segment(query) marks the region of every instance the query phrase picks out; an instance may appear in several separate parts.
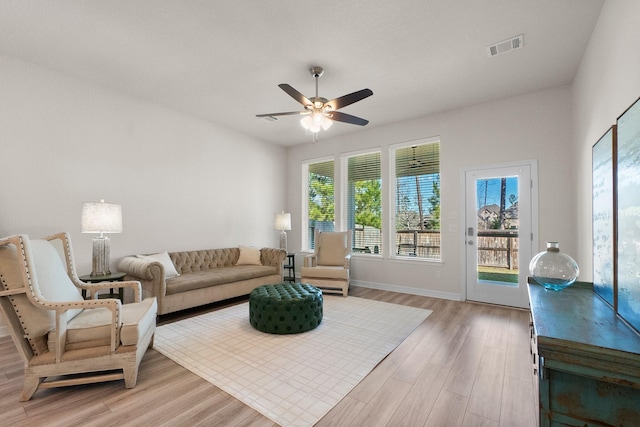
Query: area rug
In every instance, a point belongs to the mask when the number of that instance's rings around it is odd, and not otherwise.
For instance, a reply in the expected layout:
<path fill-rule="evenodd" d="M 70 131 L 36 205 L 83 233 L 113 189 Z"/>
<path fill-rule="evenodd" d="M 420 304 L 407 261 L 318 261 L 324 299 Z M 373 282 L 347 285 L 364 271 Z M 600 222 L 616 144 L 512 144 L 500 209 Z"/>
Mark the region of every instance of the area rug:
<path fill-rule="evenodd" d="M 325 296 L 323 321 L 316 329 L 301 334 L 287 335 L 273 335 L 257 331 L 249 324 L 248 302 L 158 327 L 154 342 L 154 349 L 253 408 L 281 426 L 312 426 L 358 384 L 377 364 L 400 344 L 432 311 L 355 297 Z"/>

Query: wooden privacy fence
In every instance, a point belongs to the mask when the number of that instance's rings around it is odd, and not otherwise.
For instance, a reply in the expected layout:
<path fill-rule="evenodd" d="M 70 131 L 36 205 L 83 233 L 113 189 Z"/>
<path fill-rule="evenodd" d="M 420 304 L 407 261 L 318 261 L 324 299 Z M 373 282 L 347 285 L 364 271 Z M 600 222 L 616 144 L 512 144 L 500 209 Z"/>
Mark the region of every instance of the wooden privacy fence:
<path fill-rule="evenodd" d="M 353 252 L 368 253 L 373 253 L 377 254 L 382 252 L 382 241 L 381 230 L 370 226 L 366 226 L 356 225 L 354 229 L 353 239 L 352 243 L 353 247 Z"/>
<path fill-rule="evenodd" d="M 396 244 L 395 249 L 397 255 L 406 256 L 411 256 L 423 258 L 439 259 L 440 255 L 440 230 L 396 230 Z M 381 231 L 372 227 L 368 227 L 356 226 L 354 230 L 353 248 L 353 252 L 370 253 L 381 253 L 382 249 Z"/>
<path fill-rule="evenodd" d="M 486 266 L 507 268 L 511 270 L 516 270 L 519 268 L 518 261 L 518 230 L 480 230 L 477 235 L 478 255 L 478 266 Z"/>
<path fill-rule="evenodd" d="M 478 232 L 477 240 L 478 250 L 478 266 L 485 266 L 506 268 L 512 270 L 518 270 L 518 230 L 483 230 Z M 423 258 L 440 259 L 441 238 L 439 230 L 396 230 L 396 254 L 403 256 L 413 256 Z M 354 230 L 354 252 L 375 253 L 381 253 L 382 247 L 380 230 L 369 227 L 357 226 Z"/>
<path fill-rule="evenodd" d="M 397 255 L 414 256 L 422 258 L 427 258 L 440 259 L 440 230 L 397 230 L 396 235 Z"/>

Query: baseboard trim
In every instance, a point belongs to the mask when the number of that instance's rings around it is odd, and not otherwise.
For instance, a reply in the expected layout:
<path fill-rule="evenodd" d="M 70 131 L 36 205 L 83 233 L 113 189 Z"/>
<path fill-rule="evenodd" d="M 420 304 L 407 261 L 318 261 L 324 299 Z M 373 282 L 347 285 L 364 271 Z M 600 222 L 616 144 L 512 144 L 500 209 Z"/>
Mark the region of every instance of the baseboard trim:
<path fill-rule="evenodd" d="M 350 286 L 360 287 L 381 290 L 389 291 L 414 295 L 431 297 L 457 301 L 461 301 L 461 296 L 457 293 L 453 293 L 437 291 L 425 289 L 419 289 L 415 288 L 388 284 L 350 280 Z"/>

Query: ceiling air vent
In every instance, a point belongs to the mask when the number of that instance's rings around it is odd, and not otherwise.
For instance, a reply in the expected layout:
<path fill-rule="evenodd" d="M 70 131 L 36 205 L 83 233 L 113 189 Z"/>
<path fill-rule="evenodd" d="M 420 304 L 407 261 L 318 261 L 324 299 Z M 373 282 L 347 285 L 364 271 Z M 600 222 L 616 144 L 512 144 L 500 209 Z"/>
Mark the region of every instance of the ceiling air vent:
<path fill-rule="evenodd" d="M 487 54 L 491 57 L 511 51 L 523 47 L 523 35 L 518 35 L 518 36 L 496 43 L 491 45 L 487 47 Z"/>

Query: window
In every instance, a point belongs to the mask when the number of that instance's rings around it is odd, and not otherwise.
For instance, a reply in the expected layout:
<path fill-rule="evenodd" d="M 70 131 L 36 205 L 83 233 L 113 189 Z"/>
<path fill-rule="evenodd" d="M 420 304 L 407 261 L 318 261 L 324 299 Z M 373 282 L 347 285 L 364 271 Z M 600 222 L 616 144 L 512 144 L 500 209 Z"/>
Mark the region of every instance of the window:
<path fill-rule="evenodd" d="M 393 229 L 391 239 L 394 245 L 391 252 L 397 256 L 441 260 L 440 245 L 440 179 L 439 156 L 439 141 L 422 141 L 411 145 L 405 144 L 392 146 L 390 152 L 391 175 L 394 179 L 395 190 L 391 200 L 393 216 L 391 222 Z"/>
<path fill-rule="evenodd" d="M 312 163 L 313 162 L 303 164 L 303 176 L 305 176 L 306 206 L 305 212 L 308 225 L 303 236 L 303 247 L 309 250 L 313 250 L 315 246 L 314 238 L 316 229 L 323 231 L 333 231 L 335 218 L 334 177 L 334 160 L 325 160 Z"/>
<path fill-rule="evenodd" d="M 303 222 L 308 224 L 302 231 L 302 250 L 314 250 L 314 231 L 350 230 L 352 234 L 352 253 L 360 255 L 378 255 L 406 259 L 441 260 L 440 200 L 440 144 L 438 137 L 390 145 L 387 160 L 379 148 L 375 148 L 342 154 L 338 166 L 332 157 L 310 160 L 302 164 Z M 388 161 L 388 173 L 382 173 L 382 164 Z M 339 213 L 339 226 L 334 225 Z M 336 181 L 336 173 L 340 178 Z"/>
<path fill-rule="evenodd" d="M 352 230 L 352 253 L 380 254 L 382 250 L 382 206 L 381 201 L 382 189 L 381 174 L 380 151 L 356 155 L 347 155 L 343 157 L 342 171 L 346 170 L 346 181 L 343 188 L 345 212 L 343 216 L 346 220 L 346 229 Z"/>

